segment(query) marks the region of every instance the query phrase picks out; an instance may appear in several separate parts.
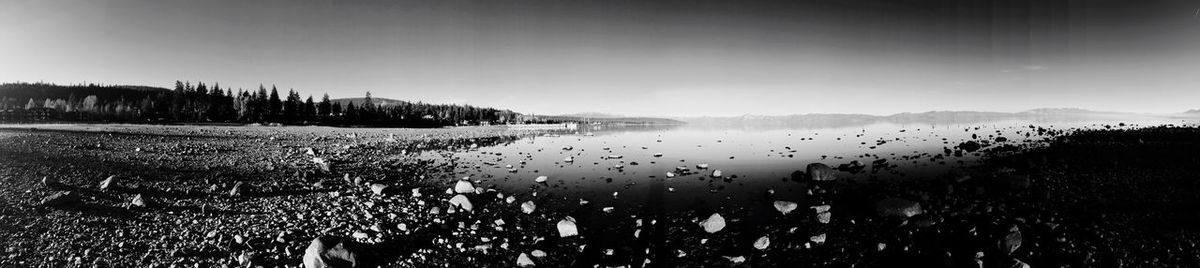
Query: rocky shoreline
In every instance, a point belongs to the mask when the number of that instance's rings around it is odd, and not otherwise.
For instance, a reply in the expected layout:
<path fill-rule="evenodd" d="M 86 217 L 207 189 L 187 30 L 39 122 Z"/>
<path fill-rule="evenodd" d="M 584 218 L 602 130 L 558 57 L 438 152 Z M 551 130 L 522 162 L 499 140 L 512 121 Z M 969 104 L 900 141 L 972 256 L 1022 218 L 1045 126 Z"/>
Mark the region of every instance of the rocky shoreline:
<path fill-rule="evenodd" d="M 1200 129 L 1169 126 L 1119 130 L 1083 130 L 1060 134 L 1044 146 L 1025 148 L 995 147 L 979 149 L 987 155 L 978 166 L 927 179 L 887 180 L 840 180 L 828 166 L 798 167 L 794 186 L 812 191 L 807 201 L 780 200 L 767 191 L 759 204 L 737 207 L 700 203 L 687 210 L 666 210 L 655 205 L 613 210 L 596 202 L 546 194 L 498 192 L 477 178 L 449 178 L 454 162 L 423 160 L 416 152 L 450 151 L 509 142 L 538 132 L 509 132 L 493 128 L 386 131 L 322 128 L 300 131 L 229 127 L 113 128 L 95 130 L 0 129 L 0 175 L 3 181 L 0 227 L 5 243 L 0 266 L 39 267 L 201 267 L 224 266 L 302 267 L 302 263 L 329 262 L 352 255 L 358 265 L 396 267 L 508 267 L 526 265 L 549 267 L 709 267 L 736 266 L 759 267 L 1057 267 L 1188 266 L 1197 262 L 1198 200 Z M 664 187 L 651 187 L 648 203 L 670 197 Z"/>

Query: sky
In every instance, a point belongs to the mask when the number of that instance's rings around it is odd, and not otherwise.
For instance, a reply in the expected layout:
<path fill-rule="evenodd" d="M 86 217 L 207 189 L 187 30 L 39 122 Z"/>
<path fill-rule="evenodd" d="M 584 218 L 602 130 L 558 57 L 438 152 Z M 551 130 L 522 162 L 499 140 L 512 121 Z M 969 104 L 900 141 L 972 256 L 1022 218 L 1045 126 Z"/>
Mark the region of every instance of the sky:
<path fill-rule="evenodd" d="M 359 97 L 370 91 L 374 97 L 494 107 L 534 114 L 603 113 L 635 116 L 715 116 L 841 113 L 886 114 L 940 110 L 1019 111 L 1050 106 L 1146 113 L 1172 113 L 1200 107 L 1200 1 L 1027 0 L 936 0 L 638 1 L 497 0 L 481 1 L 237 1 L 0 0 L 0 82 L 23 82 L 127 84 L 172 87 L 177 79 L 251 89 L 262 83 L 317 96 Z"/>

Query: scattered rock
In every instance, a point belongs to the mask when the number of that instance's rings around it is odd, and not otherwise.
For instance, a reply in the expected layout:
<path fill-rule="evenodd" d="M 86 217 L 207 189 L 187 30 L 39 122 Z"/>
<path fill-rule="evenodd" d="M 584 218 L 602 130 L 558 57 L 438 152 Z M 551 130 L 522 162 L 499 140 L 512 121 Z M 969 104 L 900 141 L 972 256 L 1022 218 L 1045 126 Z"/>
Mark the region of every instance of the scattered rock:
<path fill-rule="evenodd" d="M 713 213 L 712 215 L 699 223 L 707 233 L 713 233 L 721 231 L 726 225 L 725 219 L 717 213 Z"/>
<path fill-rule="evenodd" d="M 331 172 L 332 168 L 331 163 L 327 160 L 323 158 L 317 157 L 313 157 L 311 161 L 318 165 L 319 169 L 325 172 Z"/>
<path fill-rule="evenodd" d="M 894 198 L 889 198 L 879 201 L 876 205 L 876 211 L 881 216 L 888 217 L 892 216 L 903 217 L 911 217 L 923 213 L 923 210 L 920 204 L 916 202 L 904 199 L 892 197 Z"/>
<path fill-rule="evenodd" d="M 521 204 L 521 208 L 522 212 L 526 214 L 530 214 L 535 211 L 536 207 L 536 204 L 532 201 L 528 201 Z"/>
<path fill-rule="evenodd" d="M 117 177 L 114 175 L 108 177 L 100 183 L 100 190 L 107 190 L 112 189 L 118 187 Z"/>
<path fill-rule="evenodd" d="M 517 266 L 522 267 L 529 267 L 537 265 L 533 262 L 533 261 L 527 254 L 523 253 L 522 253 L 518 256 L 517 261 Z"/>
<path fill-rule="evenodd" d="M 136 194 L 138 195 L 134 196 L 130 203 L 131 206 L 136 207 L 145 207 L 149 206 L 147 200 L 140 194 Z"/>
<path fill-rule="evenodd" d="M 770 239 L 766 236 L 765 236 L 758 238 L 753 244 L 753 246 L 757 249 L 761 250 L 765 250 L 770 244 Z"/>
<path fill-rule="evenodd" d="M 52 187 L 50 188 L 56 187 L 61 185 L 61 183 L 56 179 L 45 176 L 47 177 L 43 177 L 42 182 L 41 180 L 43 186 L 48 187 Z"/>
<path fill-rule="evenodd" d="M 54 207 L 76 205 L 81 203 L 81 197 L 77 194 L 73 192 L 69 191 L 62 191 L 64 192 L 59 192 L 44 198 L 43 199 L 40 204 L 43 206 L 49 206 Z"/>
<path fill-rule="evenodd" d="M 469 199 L 465 195 L 459 194 L 448 200 L 452 207 L 459 207 L 466 211 L 473 211 L 473 206 Z"/>
<path fill-rule="evenodd" d="M 556 224 L 560 237 L 568 237 L 578 235 L 578 231 L 575 220 L 572 216 L 567 216 Z"/>
<path fill-rule="evenodd" d="M 819 245 L 825 243 L 826 239 L 826 234 L 822 233 L 821 234 L 815 235 L 810 237 L 810 241 L 814 243 Z"/>
<path fill-rule="evenodd" d="M 774 201 L 774 205 L 775 209 L 784 215 L 787 215 L 798 207 L 798 204 L 795 202 L 780 200 L 776 200 L 778 201 Z"/>
<path fill-rule="evenodd" d="M 237 182 L 232 188 L 229 193 L 229 195 L 233 197 L 237 197 L 244 196 L 249 194 L 249 186 L 242 182 Z"/>
<path fill-rule="evenodd" d="M 548 179 L 548 177 L 546 176 L 539 176 L 535 178 L 535 182 L 540 183 L 545 183 Z"/>
<path fill-rule="evenodd" d="M 303 257 L 303 264 L 305 268 L 341 268 L 362 267 L 363 263 L 362 256 L 358 251 L 358 247 L 354 242 L 338 237 L 321 237 L 313 240 L 307 248 Z"/>
<path fill-rule="evenodd" d="M 828 224 L 831 219 L 831 211 L 830 213 L 831 205 L 819 205 L 810 207 L 815 211 L 818 221 L 823 224 Z"/>
<path fill-rule="evenodd" d="M 375 183 L 377 184 L 372 184 L 370 187 L 371 191 L 376 195 L 383 195 L 386 189 L 387 191 L 388 187 L 388 186 L 383 184 Z"/>
<path fill-rule="evenodd" d="M 1023 238 L 1021 233 L 1018 227 L 1014 225 L 1009 228 L 1004 236 L 997 242 L 997 246 L 1000 251 L 1005 254 L 1011 254 L 1021 247 Z"/>
<path fill-rule="evenodd" d="M 464 179 L 459 180 L 456 184 L 454 188 L 454 192 L 459 194 L 474 193 L 475 191 L 475 187 L 470 180 L 466 177 L 462 178 Z"/>

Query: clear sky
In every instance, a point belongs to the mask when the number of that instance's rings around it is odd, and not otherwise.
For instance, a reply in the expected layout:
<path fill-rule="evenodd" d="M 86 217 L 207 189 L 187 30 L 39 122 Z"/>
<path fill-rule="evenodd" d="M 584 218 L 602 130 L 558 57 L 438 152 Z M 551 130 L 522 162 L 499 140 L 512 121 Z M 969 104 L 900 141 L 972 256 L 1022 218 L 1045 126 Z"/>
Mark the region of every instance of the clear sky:
<path fill-rule="evenodd" d="M 488 106 L 539 114 L 589 112 L 658 116 L 827 113 L 885 114 L 937 110 L 1017 111 L 1048 106 L 1167 114 L 1200 107 L 1200 1 L 1029 0 L 948 0 L 630 1 L 608 0 L 586 1 L 242 1 L 0 0 L 0 82 L 26 82 L 132 84 L 170 87 L 179 79 L 252 89 L 262 83 L 317 96 L 357 97 L 370 90 L 375 97 Z"/>

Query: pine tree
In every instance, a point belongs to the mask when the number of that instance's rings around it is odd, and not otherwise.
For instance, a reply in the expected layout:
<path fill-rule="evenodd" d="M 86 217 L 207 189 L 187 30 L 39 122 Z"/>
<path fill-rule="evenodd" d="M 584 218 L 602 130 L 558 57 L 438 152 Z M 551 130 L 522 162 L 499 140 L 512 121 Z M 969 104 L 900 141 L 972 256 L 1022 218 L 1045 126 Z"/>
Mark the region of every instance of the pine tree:
<path fill-rule="evenodd" d="M 277 88 L 273 85 L 270 92 L 270 96 L 268 100 L 268 114 L 270 120 L 278 120 L 281 114 L 282 102 L 278 94 Z"/>

